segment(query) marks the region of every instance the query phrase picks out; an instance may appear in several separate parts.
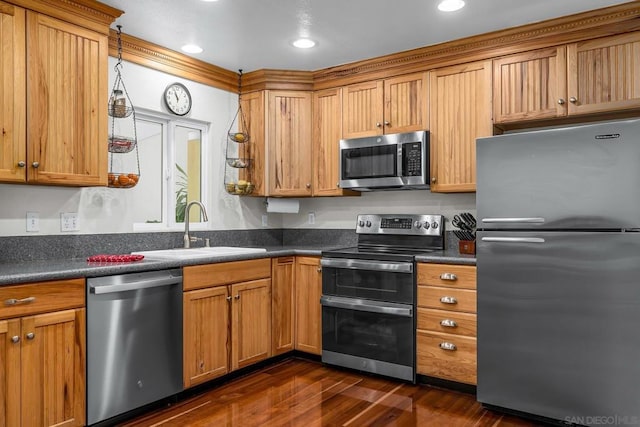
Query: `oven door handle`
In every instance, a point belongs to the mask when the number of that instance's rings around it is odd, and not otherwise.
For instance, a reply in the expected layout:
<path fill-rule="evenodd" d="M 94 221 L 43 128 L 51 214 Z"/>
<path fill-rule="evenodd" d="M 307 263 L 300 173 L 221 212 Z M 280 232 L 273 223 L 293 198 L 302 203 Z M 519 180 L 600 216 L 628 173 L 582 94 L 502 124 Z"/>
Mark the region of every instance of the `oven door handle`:
<path fill-rule="evenodd" d="M 413 317 L 413 308 L 409 305 L 405 305 L 393 303 L 388 303 L 351 298 L 347 298 L 323 295 L 320 300 L 322 306 L 336 308 L 347 309 L 366 312 L 386 314 L 404 317 Z"/>
<path fill-rule="evenodd" d="M 331 259 L 321 258 L 321 266 L 331 268 L 354 269 L 377 271 L 382 271 L 396 273 L 404 273 L 413 274 L 413 263 L 401 262 L 391 262 L 348 259 Z"/>

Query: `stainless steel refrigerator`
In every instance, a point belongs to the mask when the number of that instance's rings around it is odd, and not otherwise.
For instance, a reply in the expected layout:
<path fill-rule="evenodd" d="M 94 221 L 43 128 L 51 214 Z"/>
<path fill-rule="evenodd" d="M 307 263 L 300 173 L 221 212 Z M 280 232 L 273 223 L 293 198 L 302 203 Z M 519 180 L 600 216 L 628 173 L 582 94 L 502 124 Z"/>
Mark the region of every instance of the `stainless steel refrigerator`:
<path fill-rule="evenodd" d="M 483 404 L 581 425 L 640 425 L 640 120 L 627 120 L 496 136 L 477 140 L 477 176 L 478 368 L 477 399 Z"/>

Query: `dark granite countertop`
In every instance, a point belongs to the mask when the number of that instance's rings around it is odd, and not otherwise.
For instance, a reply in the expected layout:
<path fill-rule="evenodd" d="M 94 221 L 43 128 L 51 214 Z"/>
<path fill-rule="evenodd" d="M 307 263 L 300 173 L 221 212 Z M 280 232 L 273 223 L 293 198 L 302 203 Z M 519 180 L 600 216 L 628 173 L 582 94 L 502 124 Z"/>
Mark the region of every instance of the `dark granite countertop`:
<path fill-rule="evenodd" d="M 84 277 L 94 277 L 173 268 L 185 266 L 251 259 L 298 255 L 320 256 L 322 251 L 336 248 L 336 246 L 322 245 L 291 245 L 287 246 L 266 246 L 267 252 L 237 255 L 215 256 L 190 260 L 172 260 L 146 259 L 141 261 L 128 263 L 90 263 L 83 259 L 29 261 L 0 264 L 0 285 L 4 285 Z M 415 258 L 420 262 L 458 264 L 475 265 L 476 261 L 475 256 L 458 254 L 457 248 L 435 252 Z"/>

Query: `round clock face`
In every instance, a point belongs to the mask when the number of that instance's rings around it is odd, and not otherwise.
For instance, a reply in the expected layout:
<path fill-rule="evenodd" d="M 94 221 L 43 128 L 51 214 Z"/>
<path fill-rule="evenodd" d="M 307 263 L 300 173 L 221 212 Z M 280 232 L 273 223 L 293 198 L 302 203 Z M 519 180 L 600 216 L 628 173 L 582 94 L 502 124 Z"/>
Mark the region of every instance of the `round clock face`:
<path fill-rule="evenodd" d="M 173 113 L 181 116 L 185 115 L 190 111 L 192 103 L 191 95 L 186 87 L 180 83 L 173 83 L 166 88 L 164 94 L 164 99 L 168 109 Z"/>

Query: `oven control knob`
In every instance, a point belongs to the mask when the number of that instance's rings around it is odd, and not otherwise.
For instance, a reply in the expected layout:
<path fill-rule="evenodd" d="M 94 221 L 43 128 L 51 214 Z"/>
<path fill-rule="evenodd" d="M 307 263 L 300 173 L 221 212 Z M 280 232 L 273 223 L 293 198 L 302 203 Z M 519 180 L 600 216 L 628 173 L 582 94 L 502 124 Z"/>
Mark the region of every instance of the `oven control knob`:
<path fill-rule="evenodd" d="M 424 224 L 424 229 L 427 230 L 430 228 L 430 223 L 427 221 L 425 221 Z"/>
<path fill-rule="evenodd" d="M 437 229 L 439 226 L 438 222 L 434 222 L 436 221 L 432 222 L 431 226 L 433 229 Z"/>
<path fill-rule="evenodd" d="M 414 225 L 417 229 L 420 229 L 422 227 L 422 223 L 420 221 L 416 221 Z"/>
<path fill-rule="evenodd" d="M 371 221 L 366 221 L 366 227 L 371 227 L 372 225 Z"/>
<path fill-rule="evenodd" d="M 364 227 L 365 223 L 363 220 L 360 220 L 358 224 L 360 227 Z"/>

